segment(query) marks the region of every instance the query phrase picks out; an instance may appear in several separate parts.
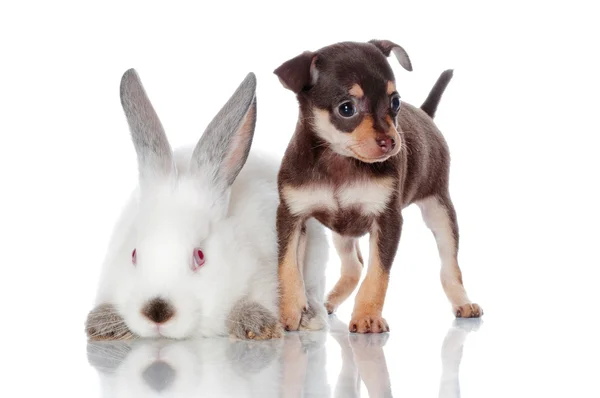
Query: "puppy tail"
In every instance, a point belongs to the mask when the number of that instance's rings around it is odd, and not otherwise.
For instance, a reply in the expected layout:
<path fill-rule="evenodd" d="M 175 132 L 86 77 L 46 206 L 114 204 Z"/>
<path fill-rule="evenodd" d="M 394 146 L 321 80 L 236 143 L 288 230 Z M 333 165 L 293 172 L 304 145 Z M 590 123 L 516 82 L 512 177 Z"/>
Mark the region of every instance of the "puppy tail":
<path fill-rule="evenodd" d="M 420 108 L 426 113 L 433 119 L 438 106 L 442 96 L 448 84 L 453 76 L 453 71 L 454 70 L 450 69 L 443 72 L 442 73 L 431 90 L 425 101 L 423 103 Z"/>

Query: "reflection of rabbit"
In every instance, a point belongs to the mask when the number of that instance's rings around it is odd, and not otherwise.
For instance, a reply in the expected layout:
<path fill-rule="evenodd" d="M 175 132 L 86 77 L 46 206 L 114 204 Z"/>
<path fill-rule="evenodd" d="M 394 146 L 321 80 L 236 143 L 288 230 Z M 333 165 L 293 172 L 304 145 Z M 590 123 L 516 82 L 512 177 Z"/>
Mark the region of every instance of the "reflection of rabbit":
<path fill-rule="evenodd" d="M 462 358 L 463 348 L 467 335 L 472 331 L 477 331 L 482 322 L 480 318 L 468 319 L 464 319 L 458 319 L 454 320 L 453 324 L 448 331 L 443 343 L 441 352 L 442 360 L 442 375 L 440 383 L 439 398 L 460 398 L 459 373 L 459 368 Z"/>
<path fill-rule="evenodd" d="M 260 341 L 231 341 L 227 339 L 216 338 L 183 341 L 149 340 L 137 340 L 133 342 L 88 342 L 88 360 L 98 370 L 102 387 L 102 396 L 107 397 L 125 396 L 138 398 L 161 396 L 168 396 L 180 398 L 205 396 L 210 397 L 279 397 L 279 363 L 275 359 L 281 349 L 282 340 Z"/>
<path fill-rule="evenodd" d="M 89 313 L 86 330 L 91 339 L 120 339 L 135 336 L 181 338 L 196 336 L 234 335 L 239 338 L 264 339 L 281 336 L 278 311 L 277 242 L 275 227 L 276 212 L 279 200 L 276 185 L 277 163 L 249 153 L 256 119 L 255 76 L 250 74 L 208 126 L 195 148 L 186 148 L 173 152 L 160 122 L 135 71 L 129 69 L 121 80 L 121 98 L 138 158 L 139 187 L 126 207 L 115 229 L 104 264 L 95 308 Z M 306 266 L 303 272 L 308 276 L 306 290 L 314 292 L 311 316 L 305 316 L 304 327 L 315 329 L 324 326 L 323 288 L 325 263 L 328 250 L 323 228 L 316 221 L 307 224 Z"/>

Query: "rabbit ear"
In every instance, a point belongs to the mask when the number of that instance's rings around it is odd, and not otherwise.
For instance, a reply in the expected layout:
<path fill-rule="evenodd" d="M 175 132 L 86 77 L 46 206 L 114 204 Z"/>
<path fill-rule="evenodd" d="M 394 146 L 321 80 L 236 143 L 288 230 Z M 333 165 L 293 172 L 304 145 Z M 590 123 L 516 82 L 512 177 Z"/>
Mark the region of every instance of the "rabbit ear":
<path fill-rule="evenodd" d="M 191 159 L 191 170 L 210 176 L 216 186 L 224 191 L 232 184 L 245 163 L 249 153 L 254 133 L 256 118 L 256 76 L 250 72 L 228 101 L 210 123 L 196 146 Z"/>
<path fill-rule="evenodd" d="M 121 80 L 120 93 L 121 101 L 130 129 L 133 142 L 137 153 L 140 178 L 145 179 L 156 177 L 163 177 L 171 175 L 175 170 L 172 151 L 161 123 L 144 89 L 137 72 L 133 69 L 129 69 L 124 74 Z"/>

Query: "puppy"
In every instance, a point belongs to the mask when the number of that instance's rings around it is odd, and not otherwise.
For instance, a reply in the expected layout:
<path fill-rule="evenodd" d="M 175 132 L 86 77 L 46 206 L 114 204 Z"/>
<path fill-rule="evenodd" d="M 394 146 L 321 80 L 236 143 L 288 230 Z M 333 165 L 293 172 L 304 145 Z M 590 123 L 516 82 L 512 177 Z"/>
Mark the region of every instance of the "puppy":
<path fill-rule="evenodd" d="M 403 220 L 401 210 L 414 202 L 420 207 L 424 221 L 435 236 L 441 260 L 441 279 L 442 285 L 457 317 L 479 317 L 484 313 L 480 307 L 470 301 L 463 285 L 461 273 L 457 260 L 458 230 L 456 215 L 448 190 L 450 152 L 443 137 L 432 120 L 440 99 L 452 75 L 451 69 L 442 73 L 420 109 L 400 101 L 392 69 L 386 58 L 393 52 L 405 70 L 412 70 L 410 59 L 403 48 L 387 40 L 373 40 L 367 43 L 343 42 L 326 47 L 314 52 L 306 52 L 284 63 L 274 71 L 284 86 L 295 93 L 299 102 L 300 114 L 296 129 L 284 156 L 278 177 L 280 200 L 277 216 L 282 323 L 287 330 L 296 330 L 307 307 L 300 265 L 305 244 L 304 222 L 313 217 L 332 230 L 334 243 L 341 260 L 341 277 L 327 297 L 326 306 L 330 314 L 355 290 L 361 276 L 363 261 L 358 244 L 358 237 L 370 233 L 370 255 L 366 276 L 358 292 L 349 328 L 351 332 L 376 333 L 390 331 L 382 313 L 390 271 L 399 242 Z"/>

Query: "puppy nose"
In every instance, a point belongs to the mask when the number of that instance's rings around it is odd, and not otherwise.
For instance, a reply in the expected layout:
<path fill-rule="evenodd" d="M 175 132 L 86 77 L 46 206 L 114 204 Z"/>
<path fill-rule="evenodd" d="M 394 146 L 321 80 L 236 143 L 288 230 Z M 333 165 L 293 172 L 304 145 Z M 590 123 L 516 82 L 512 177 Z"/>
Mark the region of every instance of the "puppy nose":
<path fill-rule="evenodd" d="M 142 314 L 146 317 L 152 321 L 157 324 L 161 324 L 166 322 L 174 316 L 175 310 L 171 304 L 165 300 L 161 298 L 155 298 L 146 303 L 142 310 Z"/>
<path fill-rule="evenodd" d="M 387 153 L 393 149 L 395 148 L 396 144 L 394 139 L 390 137 L 386 137 L 382 138 L 377 138 L 376 141 L 378 145 L 381 149 L 383 153 Z"/>

